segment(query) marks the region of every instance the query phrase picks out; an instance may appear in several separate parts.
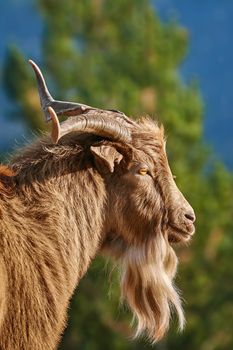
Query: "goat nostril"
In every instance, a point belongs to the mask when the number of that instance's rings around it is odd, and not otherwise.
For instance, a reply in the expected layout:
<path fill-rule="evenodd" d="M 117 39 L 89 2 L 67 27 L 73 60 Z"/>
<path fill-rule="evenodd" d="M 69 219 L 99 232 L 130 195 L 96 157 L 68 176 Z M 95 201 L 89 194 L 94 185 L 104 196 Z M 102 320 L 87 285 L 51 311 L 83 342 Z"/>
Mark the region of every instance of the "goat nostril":
<path fill-rule="evenodd" d="M 185 216 L 187 219 L 194 223 L 196 219 L 194 212 L 191 212 L 191 211 L 187 213 L 186 212 Z"/>

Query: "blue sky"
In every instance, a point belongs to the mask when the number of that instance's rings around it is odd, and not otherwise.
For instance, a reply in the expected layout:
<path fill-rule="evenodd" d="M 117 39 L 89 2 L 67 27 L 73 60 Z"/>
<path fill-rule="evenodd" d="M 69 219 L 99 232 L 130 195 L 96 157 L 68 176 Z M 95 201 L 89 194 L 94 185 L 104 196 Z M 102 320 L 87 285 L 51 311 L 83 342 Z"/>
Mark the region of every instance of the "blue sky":
<path fill-rule="evenodd" d="M 34 57 L 38 58 L 40 55 L 40 39 L 42 31 L 42 23 L 34 5 L 35 1 L 25 0 L 10 0 L 6 1 L 0 0 L 0 58 L 0 66 L 1 66 L 6 52 L 7 46 L 12 44 L 16 45 L 29 57 Z M 1 125 L 0 130 L 0 150 L 8 150 L 10 146 L 14 147 L 17 142 L 21 143 L 22 139 L 27 135 L 22 124 L 16 121 L 11 121 L 7 119 L 8 112 L 10 109 L 10 104 L 3 92 L 3 91 L 0 79 L 0 104 L 2 107 L 0 113 L 0 121 Z"/>
<path fill-rule="evenodd" d="M 233 99 L 233 90 L 231 86 L 233 75 L 233 48 L 232 44 L 233 30 L 233 0 L 207 0 L 203 1 L 195 0 L 153 0 L 154 4 L 163 21 L 174 19 L 180 24 L 188 29 L 190 37 L 189 53 L 180 69 L 183 80 L 187 82 L 193 79 L 198 80 L 205 105 L 205 139 L 211 144 L 218 155 L 228 166 L 233 167 L 233 113 L 231 104 Z M 40 39 L 43 25 L 35 7 L 35 1 L 25 0 L 11 0 L 5 1 L 1 0 L 0 41 L 0 63 L 2 63 L 7 45 L 14 43 L 24 52 L 27 57 L 32 57 L 37 61 L 40 56 Z M 0 121 L 2 126 L 0 130 L 0 150 L 9 145 L 14 144 L 16 137 L 19 141 L 24 130 L 21 124 L 6 120 L 8 106 L 7 101 L 2 92 L 0 92 L 0 104 L 5 107 L 0 114 Z"/>
<path fill-rule="evenodd" d="M 166 21 L 172 18 L 176 20 L 181 25 L 188 29 L 190 39 L 189 52 L 181 68 L 181 73 L 184 81 L 188 81 L 192 79 L 197 79 L 199 83 L 205 106 L 205 137 L 208 142 L 213 145 L 215 151 L 219 156 L 228 166 L 233 167 L 233 112 L 232 108 L 233 94 L 232 84 L 233 76 L 233 47 L 232 43 L 233 33 L 233 1 L 229 0 L 207 0 L 203 1 L 195 0 L 154 0 L 155 5 L 162 19 Z"/>

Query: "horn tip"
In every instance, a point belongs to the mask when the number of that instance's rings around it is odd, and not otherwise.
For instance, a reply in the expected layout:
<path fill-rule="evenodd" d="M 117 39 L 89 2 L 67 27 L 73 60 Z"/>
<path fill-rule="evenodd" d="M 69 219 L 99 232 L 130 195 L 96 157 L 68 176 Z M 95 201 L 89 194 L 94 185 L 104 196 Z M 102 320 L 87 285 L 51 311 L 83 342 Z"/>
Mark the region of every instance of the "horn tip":
<path fill-rule="evenodd" d="M 51 136 L 53 143 L 57 144 L 58 141 L 60 137 L 60 126 L 58 118 L 56 113 L 52 107 L 48 107 L 48 111 L 52 120 L 52 132 Z"/>
<path fill-rule="evenodd" d="M 30 65 L 34 67 L 36 65 L 34 61 L 30 59 L 28 61 Z"/>
<path fill-rule="evenodd" d="M 42 78 L 43 78 L 42 74 L 39 68 L 35 62 L 33 60 L 29 59 L 28 61 L 30 65 L 31 65 L 33 69 L 36 74 L 36 76 L 42 76 Z"/>

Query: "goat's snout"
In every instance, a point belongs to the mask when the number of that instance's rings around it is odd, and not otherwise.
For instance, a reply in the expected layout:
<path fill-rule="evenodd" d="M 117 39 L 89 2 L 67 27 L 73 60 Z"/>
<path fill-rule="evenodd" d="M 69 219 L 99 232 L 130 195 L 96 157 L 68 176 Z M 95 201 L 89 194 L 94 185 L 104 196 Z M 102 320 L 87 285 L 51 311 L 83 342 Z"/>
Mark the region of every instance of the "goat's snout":
<path fill-rule="evenodd" d="M 188 223 L 189 222 L 194 223 L 196 219 L 196 217 L 193 209 L 191 209 L 187 210 L 184 214 L 184 216 Z"/>
<path fill-rule="evenodd" d="M 195 231 L 195 228 L 194 223 L 196 219 L 196 217 L 193 209 L 192 209 L 189 205 L 187 209 L 187 206 L 183 211 L 183 220 L 186 231 L 191 235 L 193 235 Z"/>
<path fill-rule="evenodd" d="M 173 229 L 173 234 L 174 235 L 170 234 L 170 241 L 176 241 L 183 240 L 187 241 L 195 232 L 195 228 L 194 223 L 196 220 L 196 216 L 194 210 L 175 184 L 175 188 L 173 186 L 172 197 L 170 197 L 170 201 L 172 205 L 170 209 L 168 221 Z"/>

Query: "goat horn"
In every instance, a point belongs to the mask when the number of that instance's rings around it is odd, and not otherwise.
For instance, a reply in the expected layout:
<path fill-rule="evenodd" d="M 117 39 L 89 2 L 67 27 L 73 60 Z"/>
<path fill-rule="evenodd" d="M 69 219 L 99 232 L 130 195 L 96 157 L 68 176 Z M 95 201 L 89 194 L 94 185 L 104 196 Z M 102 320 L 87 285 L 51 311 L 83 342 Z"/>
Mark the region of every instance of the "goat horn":
<path fill-rule="evenodd" d="M 51 120 L 51 116 L 49 112 L 48 111 L 48 107 L 52 107 L 58 116 L 59 115 L 64 115 L 62 114 L 69 116 L 81 114 L 87 110 L 94 109 L 94 108 L 87 105 L 77 103 L 55 100 L 54 100 L 49 91 L 45 82 L 45 80 L 41 71 L 37 65 L 32 60 L 28 60 L 31 65 L 36 75 L 37 80 L 40 99 L 41 106 L 44 113 L 47 121 Z"/>
<path fill-rule="evenodd" d="M 115 120 L 111 120 L 108 113 L 105 113 L 105 111 L 97 110 L 91 110 L 84 115 L 79 115 L 68 118 L 67 120 L 60 124 L 56 113 L 52 107 L 48 107 L 48 111 L 52 120 L 52 139 L 54 143 L 57 143 L 60 138 L 72 132 L 79 131 L 83 131 L 91 133 L 118 141 L 127 142 L 131 141 L 131 135 L 129 130 L 126 126 L 121 124 Z"/>
<path fill-rule="evenodd" d="M 31 60 L 29 60 L 29 64 L 30 63 L 36 75 L 37 80 L 40 99 L 41 106 L 44 113 L 47 121 L 51 120 L 51 116 L 48 110 L 49 106 L 53 108 L 57 115 L 76 116 L 87 112 L 91 110 L 99 111 L 101 110 L 84 104 L 77 103 L 64 101 L 54 100 L 49 91 L 46 84 L 42 73 L 38 66 Z M 111 117 L 123 122 L 129 126 L 134 126 L 137 124 L 129 118 L 122 112 L 117 110 L 113 110 L 109 109 L 110 110 L 105 110 Z"/>
<path fill-rule="evenodd" d="M 51 137 L 53 142 L 56 143 L 57 143 L 61 136 L 59 135 L 61 134 L 60 130 L 60 124 L 57 115 L 52 107 L 48 107 L 48 111 L 50 118 L 52 121 L 52 128 Z"/>

